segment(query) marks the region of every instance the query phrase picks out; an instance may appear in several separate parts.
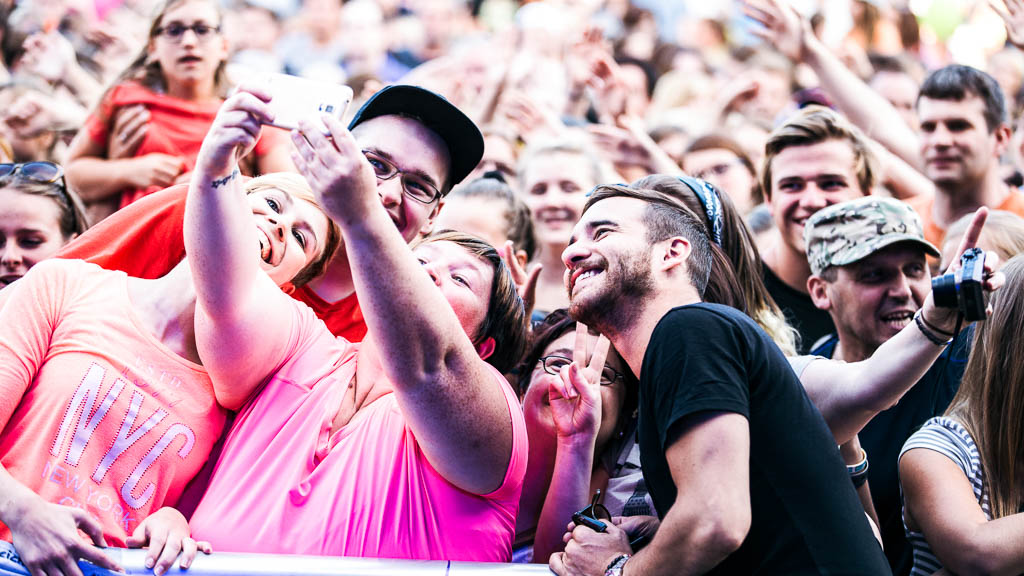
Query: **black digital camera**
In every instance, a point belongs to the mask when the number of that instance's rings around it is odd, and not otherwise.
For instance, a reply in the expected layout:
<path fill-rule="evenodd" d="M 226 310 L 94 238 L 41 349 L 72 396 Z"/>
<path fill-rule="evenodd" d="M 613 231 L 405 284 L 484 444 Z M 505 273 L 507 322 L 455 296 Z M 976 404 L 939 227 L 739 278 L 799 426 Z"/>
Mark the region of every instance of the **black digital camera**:
<path fill-rule="evenodd" d="M 972 322 L 986 319 L 987 298 L 984 289 L 984 251 L 975 247 L 964 252 L 961 258 L 961 267 L 959 271 L 938 276 L 932 279 L 932 288 L 934 301 L 937 306 L 945 308 L 958 308 L 967 322 Z"/>

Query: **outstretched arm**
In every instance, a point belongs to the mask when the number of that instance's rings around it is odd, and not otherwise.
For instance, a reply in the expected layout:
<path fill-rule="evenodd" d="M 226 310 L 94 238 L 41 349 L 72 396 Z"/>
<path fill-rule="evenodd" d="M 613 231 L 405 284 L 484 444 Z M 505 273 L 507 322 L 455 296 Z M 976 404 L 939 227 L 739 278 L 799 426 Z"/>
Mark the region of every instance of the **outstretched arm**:
<path fill-rule="evenodd" d="M 921 166 L 917 136 L 890 103 L 845 66 L 841 60 L 817 39 L 807 22 L 784 0 L 744 0 L 744 13 L 761 24 L 762 28 L 753 32 L 768 42 L 794 62 L 805 62 L 817 75 L 822 87 L 849 119 L 866 133 L 913 167 Z"/>
<path fill-rule="evenodd" d="M 433 280 L 407 246 L 378 197 L 376 176 L 349 131 L 335 119 L 324 117 L 333 141 L 307 122 L 302 124 L 301 134 L 292 134 L 297 150 L 292 159 L 318 196 L 323 207 L 341 228 L 359 301 L 373 346 L 379 350 L 384 371 L 394 387 L 401 410 L 432 466 L 446 479 L 463 490 L 479 494 L 489 493 L 501 486 L 511 457 L 513 436 L 508 404 L 490 369 L 477 352 L 447 300 L 434 282 L 451 281 L 450 277 Z"/>
<path fill-rule="evenodd" d="M 251 209 L 245 197 L 236 161 L 254 146 L 259 136 L 261 124 L 272 119 L 266 104 L 270 97 L 260 91 L 240 91 L 223 104 L 202 146 L 189 188 L 184 221 L 184 242 L 197 294 L 196 317 L 196 338 L 200 355 L 211 376 L 218 402 L 227 409 L 236 410 L 247 400 L 278 363 L 288 338 L 290 321 L 288 299 L 260 267 Z"/>
<path fill-rule="evenodd" d="M 945 348 L 930 341 L 914 321 L 882 345 L 865 361 L 847 364 L 842 362 L 821 360 L 810 363 L 800 376 L 808 394 L 827 422 L 837 442 L 841 444 L 851 439 L 878 413 L 894 405 L 929 369 Z M 934 303 L 933 296 L 930 292 L 920 312 L 926 324 L 951 334 L 955 328 L 956 310 L 937 308 Z M 987 215 L 987 209 L 981 207 L 975 215 L 961 243 L 958 255 L 976 245 Z M 1005 279 L 998 272 L 987 280 L 986 290 L 996 290 Z M 985 263 L 986 270 L 991 271 L 998 265 L 994 254 L 989 253 Z"/>

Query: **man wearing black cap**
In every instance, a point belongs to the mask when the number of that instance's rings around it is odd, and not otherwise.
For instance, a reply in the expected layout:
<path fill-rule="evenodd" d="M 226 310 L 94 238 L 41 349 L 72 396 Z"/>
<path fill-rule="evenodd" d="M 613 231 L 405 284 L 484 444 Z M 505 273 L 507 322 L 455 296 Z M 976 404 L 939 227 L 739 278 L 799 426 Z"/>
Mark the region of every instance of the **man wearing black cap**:
<path fill-rule="evenodd" d="M 405 240 L 410 243 L 423 230 L 429 230 L 449 190 L 473 170 L 483 154 L 483 137 L 473 121 L 439 94 L 415 86 L 395 85 L 380 90 L 362 106 L 349 125 L 349 129 L 375 169 L 380 199 Z M 95 226 L 60 253 L 60 257 L 84 259 L 109 269 L 122 270 L 135 277 L 159 278 L 181 261 L 185 254 L 181 231 L 187 185 L 179 185 L 151 195 L 121 210 Z M 352 341 L 361 341 L 367 331 L 357 299 L 346 252 L 342 248 L 328 265 L 323 275 L 293 292 L 292 297 L 310 306 L 334 334 Z M 427 196 L 413 193 L 420 185 L 428 192 L 437 191 L 433 198 L 425 202 L 416 200 Z"/>

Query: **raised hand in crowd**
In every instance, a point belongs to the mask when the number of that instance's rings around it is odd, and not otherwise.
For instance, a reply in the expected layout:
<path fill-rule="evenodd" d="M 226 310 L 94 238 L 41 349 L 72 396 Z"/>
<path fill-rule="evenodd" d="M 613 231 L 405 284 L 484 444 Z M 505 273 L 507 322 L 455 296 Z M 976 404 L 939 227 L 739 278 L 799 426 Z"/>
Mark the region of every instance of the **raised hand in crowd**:
<path fill-rule="evenodd" d="M 611 50 L 604 39 L 602 29 L 595 27 L 590 27 L 584 33 L 581 38 L 567 47 L 563 61 L 569 83 L 569 88 L 567 106 L 564 112 L 568 116 L 580 117 L 584 116 L 589 102 L 586 96 L 586 90 L 590 84 L 593 73 L 593 60 L 595 55 L 608 54 Z"/>
<path fill-rule="evenodd" d="M 600 383 L 604 366 L 610 347 L 610 341 L 605 336 L 598 336 L 593 352 L 588 359 L 588 342 L 591 337 L 585 324 L 577 322 L 572 362 L 561 367 L 559 381 L 550 383 L 548 394 L 558 442 L 570 444 L 592 455 L 594 450 L 594 444 L 601 421 L 601 410 Z"/>
<path fill-rule="evenodd" d="M 46 33 L 37 33 L 28 37 L 24 44 L 24 53 L 19 61 L 19 66 L 24 67 L 25 71 L 42 79 L 52 85 L 60 85 L 66 87 L 82 106 L 91 107 L 100 97 L 103 86 L 78 64 L 75 50 L 71 43 L 57 30 Z"/>
<path fill-rule="evenodd" d="M 644 123 L 641 119 L 631 116 L 622 115 L 617 118 L 617 125 L 596 124 L 587 126 L 587 130 L 596 146 L 624 180 L 630 181 L 638 179 L 649 174 L 679 174 L 682 170 L 648 134 L 644 129 Z"/>
<path fill-rule="evenodd" d="M 556 138 L 564 134 L 565 126 L 552 110 L 538 103 L 534 98 L 524 91 L 512 89 L 503 93 L 499 103 L 496 118 L 498 123 L 504 122 L 509 124 L 522 140 L 528 144 L 535 141 Z"/>
<path fill-rule="evenodd" d="M 912 167 L 919 168 L 921 163 L 917 134 L 905 123 L 897 110 L 883 97 L 865 83 L 814 35 L 809 23 L 785 0 L 743 0 L 744 14 L 759 24 L 760 28 L 752 28 L 752 33 L 764 40 L 795 63 L 805 63 L 813 70 L 826 93 L 854 124 Z"/>
<path fill-rule="evenodd" d="M 989 5 L 1002 19 L 1005 25 L 1008 41 L 1018 48 L 1024 47 L 1024 1 L 1020 0 L 1003 0 L 999 2 L 993 0 L 989 0 Z"/>
<path fill-rule="evenodd" d="M 3 111 L 0 111 L 0 117 L 17 138 L 31 139 L 47 133 L 64 132 L 81 124 L 87 114 L 85 108 L 67 98 L 49 94 L 33 89 L 27 89 L 17 94 Z"/>
<path fill-rule="evenodd" d="M 526 262 L 518 257 L 514 242 L 510 240 L 498 249 L 499 253 L 511 272 L 518 293 L 523 300 L 526 317 L 529 318 L 532 313 L 535 303 L 537 282 L 542 268 L 542 264 L 536 264 L 527 272 Z"/>

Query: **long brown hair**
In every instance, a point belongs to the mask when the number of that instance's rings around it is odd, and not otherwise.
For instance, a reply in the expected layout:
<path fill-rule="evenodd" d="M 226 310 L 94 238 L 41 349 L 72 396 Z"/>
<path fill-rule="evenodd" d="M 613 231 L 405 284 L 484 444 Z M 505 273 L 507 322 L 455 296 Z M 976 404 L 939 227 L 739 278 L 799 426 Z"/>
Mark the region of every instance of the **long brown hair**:
<path fill-rule="evenodd" d="M 768 292 L 761 277 L 762 262 L 751 233 L 727 194 L 718 194 L 722 209 L 721 245 L 712 244 L 712 257 L 711 278 L 703 300 L 730 306 L 746 313 L 760 325 L 787 355 L 796 355 L 796 332 L 786 322 L 784 315 Z M 674 176 L 656 174 L 645 177 L 630 184 L 631 188 L 654 190 L 668 194 L 682 202 L 693 213 L 701 216 L 700 221 L 709 231 L 711 226 L 705 215 L 706 211 L 691 188 Z"/>
<path fill-rule="evenodd" d="M 218 2 L 211 0 L 164 0 L 159 7 L 149 29 L 147 41 L 135 59 L 115 81 L 113 86 L 130 81 L 138 82 L 152 91 L 162 93 L 167 91 L 166 83 L 162 69 L 158 61 L 150 60 L 150 50 L 149 45 L 155 38 L 167 12 L 178 5 L 191 1 L 206 1 L 215 8 L 219 19 L 218 26 L 223 22 L 223 12 Z M 227 60 L 222 60 L 215 71 L 215 80 L 214 89 L 221 98 L 226 97 L 231 87 L 226 74 Z"/>
<path fill-rule="evenodd" d="M 945 414 L 964 424 L 978 447 L 993 520 L 1017 513 L 1024 498 L 1020 468 L 1024 454 L 1024 364 L 1021 360 L 1024 349 L 1020 335 L 1024 333 L 1024 256 L 1015 256 L 1002 269 L 1006 276 L 1006 284 L 992 296 L 993 315 L 977 326 L 968 362 L 958 391 Z"/>

